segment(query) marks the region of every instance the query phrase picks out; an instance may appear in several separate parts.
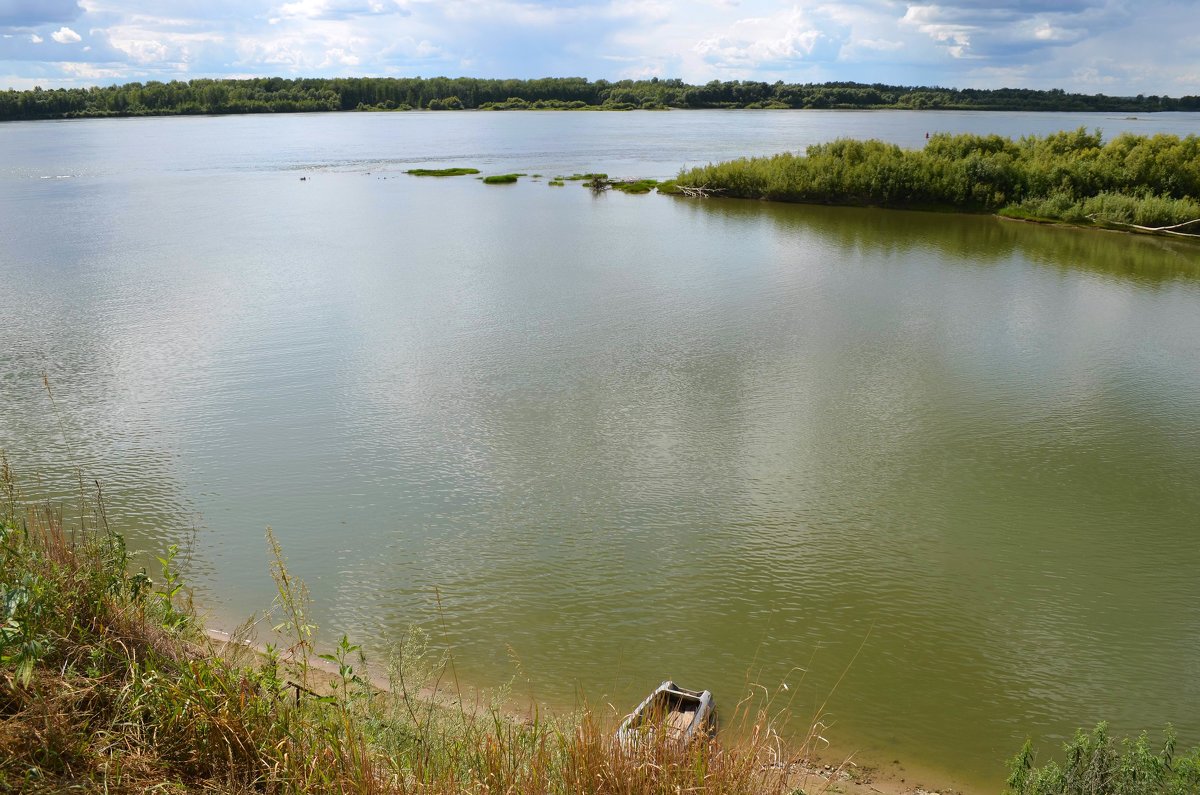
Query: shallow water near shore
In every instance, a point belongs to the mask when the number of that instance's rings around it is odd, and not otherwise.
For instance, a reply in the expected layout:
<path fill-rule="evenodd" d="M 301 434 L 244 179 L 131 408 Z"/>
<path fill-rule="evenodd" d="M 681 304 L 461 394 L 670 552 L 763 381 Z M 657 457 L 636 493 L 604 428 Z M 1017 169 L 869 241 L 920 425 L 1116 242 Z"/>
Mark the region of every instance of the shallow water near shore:
<path fill-rule="evenodd" d="M 389 114 L 112 120 L 0 125 L 0 443 L 32 492 L 71 495 L 77 465 L 102 482 L 111 518 L 147 556 L 176 541 L 195 548 L 188 577 L 217 617 L 240 617 L 271 604 L 264 527 L 271 524 L 316 599 L 314 616 L 327 640 L 347 632 L 378 651 L 417 621 L 454 646 L 459 675 L 486 687 L 517 677 L 513 692 L 562 708 L 579 698 L 627 710 L 664 678 L 715 690 L 721 708 L 745 695 L 747 676 L 772 687 L 785 681 L 796 712 L 807 719 L 847 671 L 827 704 L 835 746 L 869 760 L 938 768 L 962 788 L 995 787 L 1025 736 L 1050 747 L 1076 727 L 1108 719 L 1119 733 L 1175 725 L 1186 742 L 1200 742 L 1200 591 L 1194 575 L 1200 562 L 1200 247 L 1170 241 L 950 215 L 617 195 L 546 186 L 548 177 L 582 171 L 668 178 L 684 165 L 795 148 L 847 134 L 918 146 L 927 130 L 1030 134 L 1079 127 L 1185 134 L 1200 131 L 1196 117 L 1176 113 L 1134 121 L 1093 114 L 677 112 L 618 114 Z M 509 185 L 405 176 L 405 168 L 444 166 L 546 175 Z"/>

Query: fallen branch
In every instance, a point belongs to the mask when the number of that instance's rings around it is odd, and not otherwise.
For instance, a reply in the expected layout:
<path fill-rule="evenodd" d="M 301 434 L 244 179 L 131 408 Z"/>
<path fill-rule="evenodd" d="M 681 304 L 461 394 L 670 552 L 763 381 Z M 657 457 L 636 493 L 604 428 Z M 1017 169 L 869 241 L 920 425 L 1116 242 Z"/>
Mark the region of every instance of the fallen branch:
<path fill-rule="evenodd" d="M 1098 220 L 1118 226 L 1125 227 L 1145 232 L 1154 233 L 1158 233 L 1189 238 L 1200 238 L 1200 234 L 1188 233 L 1180 232 L 1176 230 L 1196 224 L 1200 224 L 1200 218 L 1191 220 L 1177 224 L 1159 227 L 1152 227 L 1122 222 L 1112 221 L 1101 218 L 1097 218 L 1094 213 L 1086 217 L 1094 221 Z"/>
<path fill-rule="evenodd" d="M 677 185 L 679 192 L 686 196 L 693 198 L 707 198 L 722 193 L 724 189 L 718 188 L 709 188 L 706 186 L 699 186 Z"/>

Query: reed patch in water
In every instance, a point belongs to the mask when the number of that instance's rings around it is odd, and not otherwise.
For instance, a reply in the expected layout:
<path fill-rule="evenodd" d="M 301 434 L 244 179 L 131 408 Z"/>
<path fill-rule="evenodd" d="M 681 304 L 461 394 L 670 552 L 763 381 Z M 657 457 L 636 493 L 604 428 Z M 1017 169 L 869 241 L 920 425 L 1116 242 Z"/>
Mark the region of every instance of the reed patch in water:
<path fill-rule="evenodd" d="M 473 175 L 481 173 L 479 169 L 464 167 L 453 167 L 455 168 L 433 169 L 409 169 L 405 173 L 415 176 L 448 177 L 453 176 Z"/>

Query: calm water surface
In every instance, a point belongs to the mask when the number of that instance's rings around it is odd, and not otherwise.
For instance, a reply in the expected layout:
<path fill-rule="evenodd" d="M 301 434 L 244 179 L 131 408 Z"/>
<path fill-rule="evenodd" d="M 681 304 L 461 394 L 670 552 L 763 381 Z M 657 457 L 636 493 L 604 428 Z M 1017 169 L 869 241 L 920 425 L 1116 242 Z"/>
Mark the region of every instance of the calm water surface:
<path fill-rule="evenodd" d="M 747 673 L 768 685 L 788 680 L 797 711 L 808 716 L 863 647 L 828 704 L 836 748 L 942 770 L 962 786 L 996 785 L 1003 761 L 1029 736 L 1046 745 L 1102 718 L 1124 732 L 1174 723 L 1187 741 L 1200 733 L 1200 248 L 1157 240 L 942 215 L 607 195 L 531 181 L 492 188 L 469 178 L 424 181 L 401 173 L 412 166 L 469 165 L 497 172 L 671 176 L 683 165 L 794 148 L 848 134 L 919 146 L 929 130 L 1035 134 L 1078 127 L 1188 134 L 1200 131 L 1197 117 L 870 112 L 375 114 L 0 124 L 0 444 L 36 493 L 71 493 L 71 462 L 103 481 L 112 515 L 144 555 L 181 541 L 195 548 L 189 575 L 217 620 L 230 621 L 271 604 L 263 527 L 271 525 L 314 595 L 324 638 L 348 632 L 380 650 L 416 621 L 447 633 L 465 677 L 492 686 L 518 674 L 517 691 L 565 707 L 578 693 L 625 710 L 663 677 L 712 688 L 727 707 L 744 694 Z"/>

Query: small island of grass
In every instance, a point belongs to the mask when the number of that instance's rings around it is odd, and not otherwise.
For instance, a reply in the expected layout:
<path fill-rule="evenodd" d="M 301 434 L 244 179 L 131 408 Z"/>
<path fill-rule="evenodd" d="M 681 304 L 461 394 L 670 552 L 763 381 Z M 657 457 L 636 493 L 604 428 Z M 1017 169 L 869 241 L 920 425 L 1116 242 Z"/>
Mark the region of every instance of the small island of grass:
<path fill-rule="evenodd" d="M 432 169 L 409 169 L 405 173 L 415 176 L 426 176 L 439 177 L 458 176 L 480 174 L 479 169 L 471 168 L 458 167 L 456 168 Z"/>
<path fill-rule="evenodd" d="M 612 189 L 629 194 L 647 194 L 654 190 L 659 184 L 658 180 L 642 178 L 644 179 L 615 180 L 610 182 Z"/>
<path fill-rule="evenodd" d="M 484 184 L 509 184 L 516 183 L 520 177 L 525 175 L 520 174 L 510 173 L 511 174 L 493 175 L 484 177 L 482 180 Z"/>
<path fill-rule="evenodd" d="M 774 201 L 994 213 L 1013 218 L 1196 236 L 1184 230 L 1200 231 L 1200 136 L 1123 134 L 1105 143 L 1100 133 L 1082 129 L 1014 140 L 1000 136 L 935 134 L 920 151 L 877 140 L 840 140 L 808 147 L 804 154 L 787 153 L 718 163 L 683 171 L 676 181 L 681 192 L 692 195 L 716 195 Z"/>

